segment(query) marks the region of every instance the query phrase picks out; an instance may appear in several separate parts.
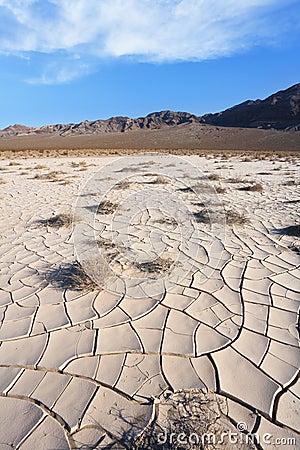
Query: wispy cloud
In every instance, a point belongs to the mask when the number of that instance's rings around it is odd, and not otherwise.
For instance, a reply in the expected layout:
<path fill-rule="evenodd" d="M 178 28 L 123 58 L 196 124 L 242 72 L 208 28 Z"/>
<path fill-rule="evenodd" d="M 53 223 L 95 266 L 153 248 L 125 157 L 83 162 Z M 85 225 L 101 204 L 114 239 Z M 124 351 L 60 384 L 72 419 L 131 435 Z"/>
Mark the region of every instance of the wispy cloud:
<path fill-rule="evenodd" d="M 29 84 L 36 84 L 47 85 L 67 83 L 71 82 L 75 79 L 91 73 L 92 68 L 89 64 L 78 61 L 76 59 L 73 61 L 68 61 L 60 63 L 58 62 L 47 63 L 42 69 L 40 75 L 32 77 L 25 79 L 25 82 Z"/>
<path fill-rule="evenodd" d="M 60 51 L 69 56 L 74 54 L 79 55 L 78 62 L 73 64 L 73 76 L 79 76 L 90 69 L 80 61 L 80 57 L 88 56 L 99 59 L 107 57 L 131 57 L 138 61 L 159 62 L 186 61 L 198 61 L 230 55 L 256 45 L 274 40 L 282 30 L 272 19 L 272 13 L 282 6 L 282 1 L 274 0 L 154 0 L 0 0 L 0 52 L 7 54 L 38 52 L 49 54 Z M 68 67 L 55 71 L 48 67 L 40 80 L 54 80 L 51 82 L 64 82 L 69 80 Z M 285 0 L 285 6 L 295 3 L 295 0 Z"/>

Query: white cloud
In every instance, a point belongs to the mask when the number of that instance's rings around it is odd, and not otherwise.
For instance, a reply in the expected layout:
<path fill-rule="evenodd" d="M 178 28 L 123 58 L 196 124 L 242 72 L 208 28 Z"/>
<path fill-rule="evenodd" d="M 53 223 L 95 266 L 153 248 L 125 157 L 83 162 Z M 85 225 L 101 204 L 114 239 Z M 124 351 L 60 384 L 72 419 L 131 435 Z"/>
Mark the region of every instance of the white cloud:
<path fill-rule="evenodd" d="M 272 40 L 280 32 L 278 24 L 269 19 L 269 15 L 282 4 L 280 0 L 102 0 L 0 0 L 0 22 L 7 26 L 0 26 L 0 52 L 5 53 L 35 52 L 50 53 L 64 51 L 69 56 L 73 54 L 100 58 L 129 56 L 141 61 L 159 62 L 172 61 L 199 61 L 228 55 L 265 41 Z M 286 0 L 285 7 L 292 3 L 296 0 Z"/>
<path fill-rule="evenodd" d="M 48 85 L 57 84 L 68 83 L 73 80 L 87 74 L 91 73 L 92 69 L 89 64 L 81 62 L 81 60 L 74 59 L 71 63 L 70 61 L 59 63 L 53 62 L 45 65 L 45 66 L 42 70 L 42 74 L 38 76 L 25 79 L 25 82 L 29 84 L 37 84 Z"/>

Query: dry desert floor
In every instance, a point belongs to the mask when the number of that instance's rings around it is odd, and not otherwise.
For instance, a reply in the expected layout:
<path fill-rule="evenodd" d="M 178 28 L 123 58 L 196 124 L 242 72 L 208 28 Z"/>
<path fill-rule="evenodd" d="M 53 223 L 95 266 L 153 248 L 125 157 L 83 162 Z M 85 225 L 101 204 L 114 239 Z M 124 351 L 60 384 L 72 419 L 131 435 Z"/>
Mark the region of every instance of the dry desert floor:
<path fill-rule="evenodd" d="M 22 156 L 0 162 L 0 449 L 41 450 L 115 448 L 142 449 L 185 448 L 297 449 L 300 445 L 299 319 L 300 283 L 299 176 L 300 158 L 296 156 L 264 156 L 214 155 L 180 157 L 168 155 L 146 155 L 33 158 Z M 217 439 L 200 447 L 201 438 L 206 432 Z M 235 432 L 239 442 L 231 440 Z"/>

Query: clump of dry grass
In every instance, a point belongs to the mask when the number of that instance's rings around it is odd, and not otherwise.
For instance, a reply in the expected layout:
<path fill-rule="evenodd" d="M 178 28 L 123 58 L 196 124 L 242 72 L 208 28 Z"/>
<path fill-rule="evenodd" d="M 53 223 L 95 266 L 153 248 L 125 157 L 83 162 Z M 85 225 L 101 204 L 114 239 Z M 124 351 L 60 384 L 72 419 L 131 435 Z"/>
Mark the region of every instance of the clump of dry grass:
<path fill-rule="evenodd" d="M 235 178 L 230 178 L 223 181 L 226 181 L 228 183 L 244 183 L 245 181 L 240 178 L 234 177 Z"/>
<path fill-rule="evenodd" d="M 34 166 L 33 169 L 41 170 L 42 169 L 48 169 L 48 166 L 42 164 L 38 164 Z"/>
<path fill-rule="evenodd" d="M 220 180 L 220 176 L 218 174 L 214 173 L 213 173 L 209 175 L 208 174 L 208 179 L 211 181 L 218 181 Z"/>
<path fill-rule="evenodd" d="M 209 183 L 201 181 L 198 181 L 197 183 L 191 186 L 187 186 L 180 188 L 176 189 L 181 192 L 186 192 L 197 193 L 200 187 L 201 189 L 201 191 L 206 190 L 211 191 L 211 187 Z"/>
<path fill-rule="evenodd" d="M 241 187 L 240 186 L 239 190 L 244 191 L 259 192 L 263 192 L 264 190 L 264 188 L 262 184 L 260 183 L 255 183 L 247 186 Z"/>
<path fill-rule="evenodd" d="M 68 289 L 78 291 L 92 291 L 100 288 L 86 273 L 82 267 L 79 262 L 76 261 L 72 263 L 65 263 L 61 265 L 50 270 L 45 276 L 46 280 L 51 284 L 57 289 L 63 290 Z"/>
<path fill-rule="evenodd" d="M 99 247 L 106 249 L 116 248 L 114 247 L 116 247 L 114 242 L 112 240 L 105 238 L 101 237 L 103 236 L 98 236 L 96 240 L 97 243 Z"/>
<path fill-rule="evenodd" d="M 71 161 L 70 164 L 72 167 L 83 167 L 87 166 L 87 162 L 84 160 L 78 162 L 74 161 Z"/>
<path fill-rule="evenodd" d="M 127 431 L 123 438 L 124 448 L 129 448 L 133 450 L 216 450 L 222 448 L 227 449 L 232 448 L 247 450 L 256 448 L 248 438 L 246 434 L 238 433 L 238 429 L 233 426 L 224 412 L 226 411 L 226 401 L 222 398 L 212 392 L 205 393 L 198 389 L 176 391 L 173 393 L 167 393 L 159 398 L 159 405 L 158 412 L 143 431 L 139 433 L 134 431 L 134 429 L 130 430 L 132 439 Z M 229 443 L 229 439 L 225 437 L 231 435 L 239 435 L 239 443 L 233 446 Z M 160 442 L 160 437 L 165 438 L 165 443 Z M 217 443 L 223 442 L 223 446 Z M 163 411 L 162 415 L 159 411 Z"/>
<path fill-rule="evenodd" d="M 177 220 L 175 218 L 171 217 L 166 217 L 159 219 L 154 222 L 158 224 L 163 224 L 177 226 L 178 224 Z"/>
<path fill-rule="evenodd" d="M 0 185 L 3 184 L 7 183 L 6 182 L 4 179 L 0 178 Z"/>
<path fill-rule="evenodd" d="M 234 210 L 225 210 L 226 222 L 229 225 L 241 225 L 249 223 L 249 220 L 244 214 Z"/>
<path fill-rule="evenodd" d="M 74 219 L 72 214 L 70 213 L 63 213 L 51 217 L 47 219 L 42 219 L 38 221 L 39 224 L 44 226 L 48 226 L 53 228 L 70 227 L 72 224 Z"/>
<path fill-rule="evenodd" d="M 112 214 L 117 210 L 118 206 L 118 204 L 116 203 L 114 203 L 108 200 L 107 200 L 100 202 L 97 207 L 96 213 L 98 214 L 102 214 L 107 215 Z"/>
<path fill-rule="evenodd" d="M 139 172 L 142 170 L 138 167 L 125 167 L 121 169 L 116 171 L 117 172 Z"/>
<path fill-rule="evenodd" d="M 96 242 L 100 249 L 101 248 L 104 252 L 104 257 L 107 261 L 109 263 L 116 259 L 119 260 L 120 258 L 120 253 L 116 245 L 111 239 L 104 238 L 101 236 L 96 237 Z"/>
<path fill-rule="evenodd" d="M 166 184 L 170 181 L 167 178 L 161 175 L 157 175 L 153 181 L 151 181 L 151 184 Z"/>
<path fill-rule="evenodd" d="M 66 174 L 66 172 L 62 171 L 50 171 L 50 172 L 43 174 L 36 174 L 33 178 L 35 179 L 47 181 L 56 182 L 61 182 L 66 180 L 61 176 Z"/>
<path fill-rule="evenodd" d="M 157 274 L 169 271 L 174 262 L 170 257 L 166 258 L 158 257 L 156 260 L 142 263 L 134 263 L 135 267 L 139 269 L 140 271 L 152 274 L 156 273 Z"/>
<path fill-rule="evenodd" d="M 123 180 L 121 181 L 115 185 L 114 186 L 113 188 L 117 190 L 125 190 L 130 188 L 133 184 L 133 183 L 127 180 Z"/>
<path fill-rule="evenodd" d="M 226 188 L 224 188 L 220 186 L 216 187 L 215 189 L 218 194 L 222 194 L 226 193 Z"/>
<path fill-rule="evenodd" d="M 225 220 L 227 225 L 241 225 L 245 224 L 249 222 L 248 218 L 242 213 L 238 212 L 239 211 L 225 209 L 220 211 L 208 211 L 207 209 L 203 209 L 199 211 L 192 214 L 198 223 L 206 224 L 219 222 L 221 223 Z"/>

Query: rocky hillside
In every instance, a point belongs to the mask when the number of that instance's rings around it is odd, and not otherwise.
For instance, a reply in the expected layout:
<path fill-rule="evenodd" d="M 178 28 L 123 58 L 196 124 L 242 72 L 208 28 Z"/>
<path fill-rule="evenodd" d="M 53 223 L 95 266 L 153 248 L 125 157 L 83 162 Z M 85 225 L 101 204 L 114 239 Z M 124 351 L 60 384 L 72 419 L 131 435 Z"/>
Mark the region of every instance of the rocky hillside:
<path fill-rule="evenodd" d="M 133 118 L 120 116 L 114 117 L 104 120 L 86 121 L 76 124 L 63 124 L 49 125 L 37 128 L 27 127 L 20 125 L 16 125 L 10 126 L 0 131 L 0 137 L 26 135 L 56 134 L 61 136 L 80 135 L 120 132 L 126 132 L 131 130 L 148 129 L 160 129 L 165 127 L 176 126 L 186 124 L 198 123 L 202 120 L 194 115 L 184 112 L 163 111 L 161 112 L 155 112 L 150 114 L 145 117 L 131 119 Z"/>
<path fill-rule="evenodd" d="M 185 112 L 164 111 L 151 113 L 145 117 L 136 118 L 132 118 L 120 116 L 110 118 L 105 120 L 87 121 L 79 123 L 49 125 L 37 128 L 29 127 L 17 124 L 6 128 L 0 131 L 0 137 L 32 135 L 41 135 L 54 134 L 60 136 L 85 135 L 120 132 L 127 132 L 131 130 L 155 130 L 164 128 L 175 127 L 193 124 L 207 124 L 216 126 L 229 127 L 258 128 L 283 130 L 292 129 L 300 132 L 300 83 L 285 90 L 277 92 L 264 100 L 249 100 L 218 113 L 214 114 L 207 114 L 201 117 Z"/>
<path fill-rule="evenodd" d="M 208 124 L 220 126 L 231 127 L 260 128 L 268 129 L 269 128 L 280 130 L 293 129 L 300 131 L 300 83 L 285 90 L 280 91 L 263 100 L 249 100 L 228 109 L 222 112 L 214 114 L 208 114 L 202 117 L 203 121 Z"/>

